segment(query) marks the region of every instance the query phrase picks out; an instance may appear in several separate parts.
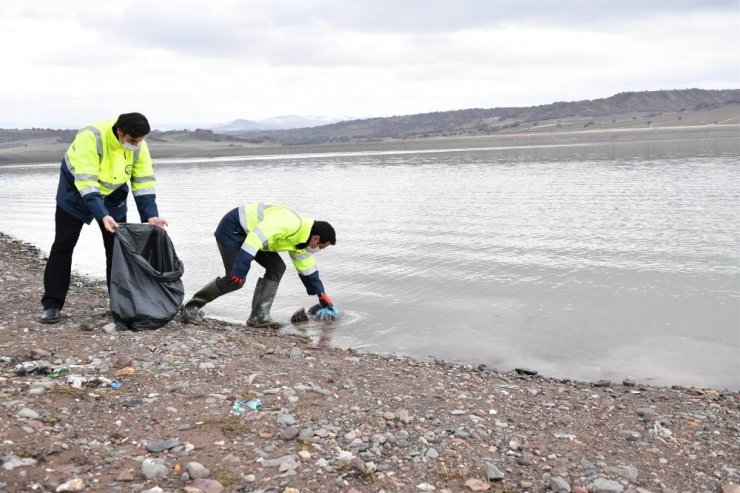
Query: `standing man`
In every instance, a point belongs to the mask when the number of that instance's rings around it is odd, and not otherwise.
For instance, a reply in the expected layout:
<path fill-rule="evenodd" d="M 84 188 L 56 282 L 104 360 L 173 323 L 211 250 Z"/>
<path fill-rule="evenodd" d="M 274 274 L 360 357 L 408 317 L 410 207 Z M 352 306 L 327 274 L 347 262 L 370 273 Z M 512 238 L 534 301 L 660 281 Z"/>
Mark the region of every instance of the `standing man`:
<path fill-rule="evenodd" d="M 95 219 L 101 229 L 106 256 L 106 280 L 109 287 L 115 231 L 119 222 L 126 222 L 129 183 L 142 221 L 161 227 L 168 225 L 166 219 L 159 217 L 156 201 L 154 176 L 151 157 L 144 138 L 150 131 L 150 126 L 145 116 L 139 113 L 127 113 L 119 116 L 117 120 L 97 121 L 81 129 L 77 134 L 62 160 L 56 200 L 55 223 L 55 237 L 45 269 L 42 323 L 53 323 L 58 321 L 70 286 L 72 256 L 83 225 Z"/>
<path fill-rule="evenodd" d="M 323 319 L 335 319 L 338 314 L 319 277 L 314 254 L 336 243 L 335 231 L 329 223 L 305 217 L 282 205 L 263 203 L 250 203 L 232 210 L 223 217 L 214 233 L 226 274 L 215 279 L 200 289 L 184 306 L 183 315 L 184 322 L 197 324 L 203 321 L 200 308 L 224 294 L 240 289 L 243 285 L 253 259 L 265 269 L 264 277 L 258 280 L 252 299 L 252 310 L 247 322 L 247 326 L 277 328 L 283 325 L 271 319 L 270 310 L 286 267 L 278 252 L 288 252 L 308 295 L 317 295 L 322 308 L 317 315 Z"/>

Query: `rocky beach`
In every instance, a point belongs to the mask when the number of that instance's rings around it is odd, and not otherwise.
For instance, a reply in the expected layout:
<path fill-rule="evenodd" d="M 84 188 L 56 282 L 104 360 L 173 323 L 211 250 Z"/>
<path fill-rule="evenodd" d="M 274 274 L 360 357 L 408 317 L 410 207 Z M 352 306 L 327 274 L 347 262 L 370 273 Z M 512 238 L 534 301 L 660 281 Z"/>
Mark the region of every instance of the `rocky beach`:
<path fill-rule="evenodd" d="M 44 257 L 37 248 L 0 233 L 0 437 L 0 491 L 215 492 L 532 492 L 629 493 L 710 492 L 735 493 L 740 492 L 740 394 L 720 389 L 646 386 L 629 380 L 586 382 L 550 378 L 526 369 L 502 373 L 472 362 L 466 365 L 333 348 L 291 326 L 281 332 L 261 331 L 212 319 L 197 327 L 174 320 L 159 330 L 143 332 L 118 331 L 112 322 L 106 288 L 98 281 L 75 276 L 61 322 L 49 325 L 39 323 Z"/>

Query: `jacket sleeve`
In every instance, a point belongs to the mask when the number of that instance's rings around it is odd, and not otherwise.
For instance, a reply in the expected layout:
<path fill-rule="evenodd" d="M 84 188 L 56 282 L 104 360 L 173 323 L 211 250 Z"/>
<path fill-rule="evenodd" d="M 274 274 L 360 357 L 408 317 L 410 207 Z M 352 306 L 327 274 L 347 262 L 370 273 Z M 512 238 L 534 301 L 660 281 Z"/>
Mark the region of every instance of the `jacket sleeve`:
<path fill-rule="evenodd" d="M 298 250 L 289 253 L 292 262 L 298 273 L 301 280 L 306 288 L 307 294 L 312 295 L 316 295 L 325 292 L 323 285 L 319 277 L 315 256 L 306 250 Z"/>
<path fill-rule="evenodd" d="M 158 209 L 156 203 L 156 180 L 154 175 L 151 157 L 146 142 L 142 140 L 140 151 L 132 165 L 131 184 L 131 188 L 139 213 L 142 222 L 146 222 L 150 218 L 159 216 Z"/>
<path fill-rule="evenodd" d="M 318 295 L 325 292 L 324 287 L 319 277 L 318 271 L 306 276 L 299 274 L 299 277 L 303 283 L 306 288 L 307 295 Z"/>
<path fill-rule="evenodd" d="M 230 273 L 242 278 L 242 279 L 246 278 L 246 277 L 251 265 L 251 262 L 255 257 L 247 252 L 242 248 L 238 253 L 233 265 L 232 266 Z"/>
<path fill-rule="evenodd" d="M 100 157 L 98 153 L 98 142 L 93 132 L 88 129 L 82 129 L 76 136 L 65 155 L 65 162 L 68 170 L 74 177 L 74 185 L 96 220 L 100 220 L 109 213 L 104 204 L 104 200 L 100 190 L 99 179 Z"/>

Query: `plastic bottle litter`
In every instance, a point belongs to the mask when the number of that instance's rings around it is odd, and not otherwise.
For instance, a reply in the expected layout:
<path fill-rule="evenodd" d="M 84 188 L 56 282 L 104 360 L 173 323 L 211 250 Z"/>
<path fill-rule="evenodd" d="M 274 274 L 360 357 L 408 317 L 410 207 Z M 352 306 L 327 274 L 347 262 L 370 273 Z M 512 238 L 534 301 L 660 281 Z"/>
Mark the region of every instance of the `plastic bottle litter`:
<path fill-rule="evenodd" d="M 251 399 L 245 403 L 250 408 L 254 410 L 259 410 L 262 406 L 262 401 L 259 399 Z"/>
<path fill-rule="evenodd" d="M 114 389 L 120 389 L 122 385 L 121 382 L 114 381 L 110 383 L 110 387 Z"/>
<path fill-rule="evenodd" d="M 248 400 L 242 399 L 236 399 L 233 404 L 230 413 L 234 415 L 242 415 L 246 412 L 246 408 L 254 410 L 259 410 L 262 405 L 262 401 L 259 399 L 252 399 Z"/>
<path fill-rule="evenodd" d="M 238 416 L 244 414 L 245 410 L 243 406 L 244 402 L 244 401 L 240 399 L 236 399 L 238 400 L 235 400 L 232 406 L 230 413 Z"/>

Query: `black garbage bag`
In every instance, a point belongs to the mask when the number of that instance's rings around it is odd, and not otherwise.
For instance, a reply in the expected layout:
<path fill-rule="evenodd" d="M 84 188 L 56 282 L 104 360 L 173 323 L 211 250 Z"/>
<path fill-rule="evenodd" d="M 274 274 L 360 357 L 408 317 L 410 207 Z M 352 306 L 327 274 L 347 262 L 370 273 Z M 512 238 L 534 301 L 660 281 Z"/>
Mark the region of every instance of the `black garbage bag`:
<path fill-rule="evenodd" d="M 119 329 L 136 331 L 157 329 L 167 324 L 176 316 L 184 298 L 184 290 L 181 278 L 184 272 L 184 265 L 177 256 L 171 240 L 166 231 L 159 227 L 147 224 L 126 223 L 120 225 L 115 236 L 109 293 L 111 309 L 114 321 Z"/>

